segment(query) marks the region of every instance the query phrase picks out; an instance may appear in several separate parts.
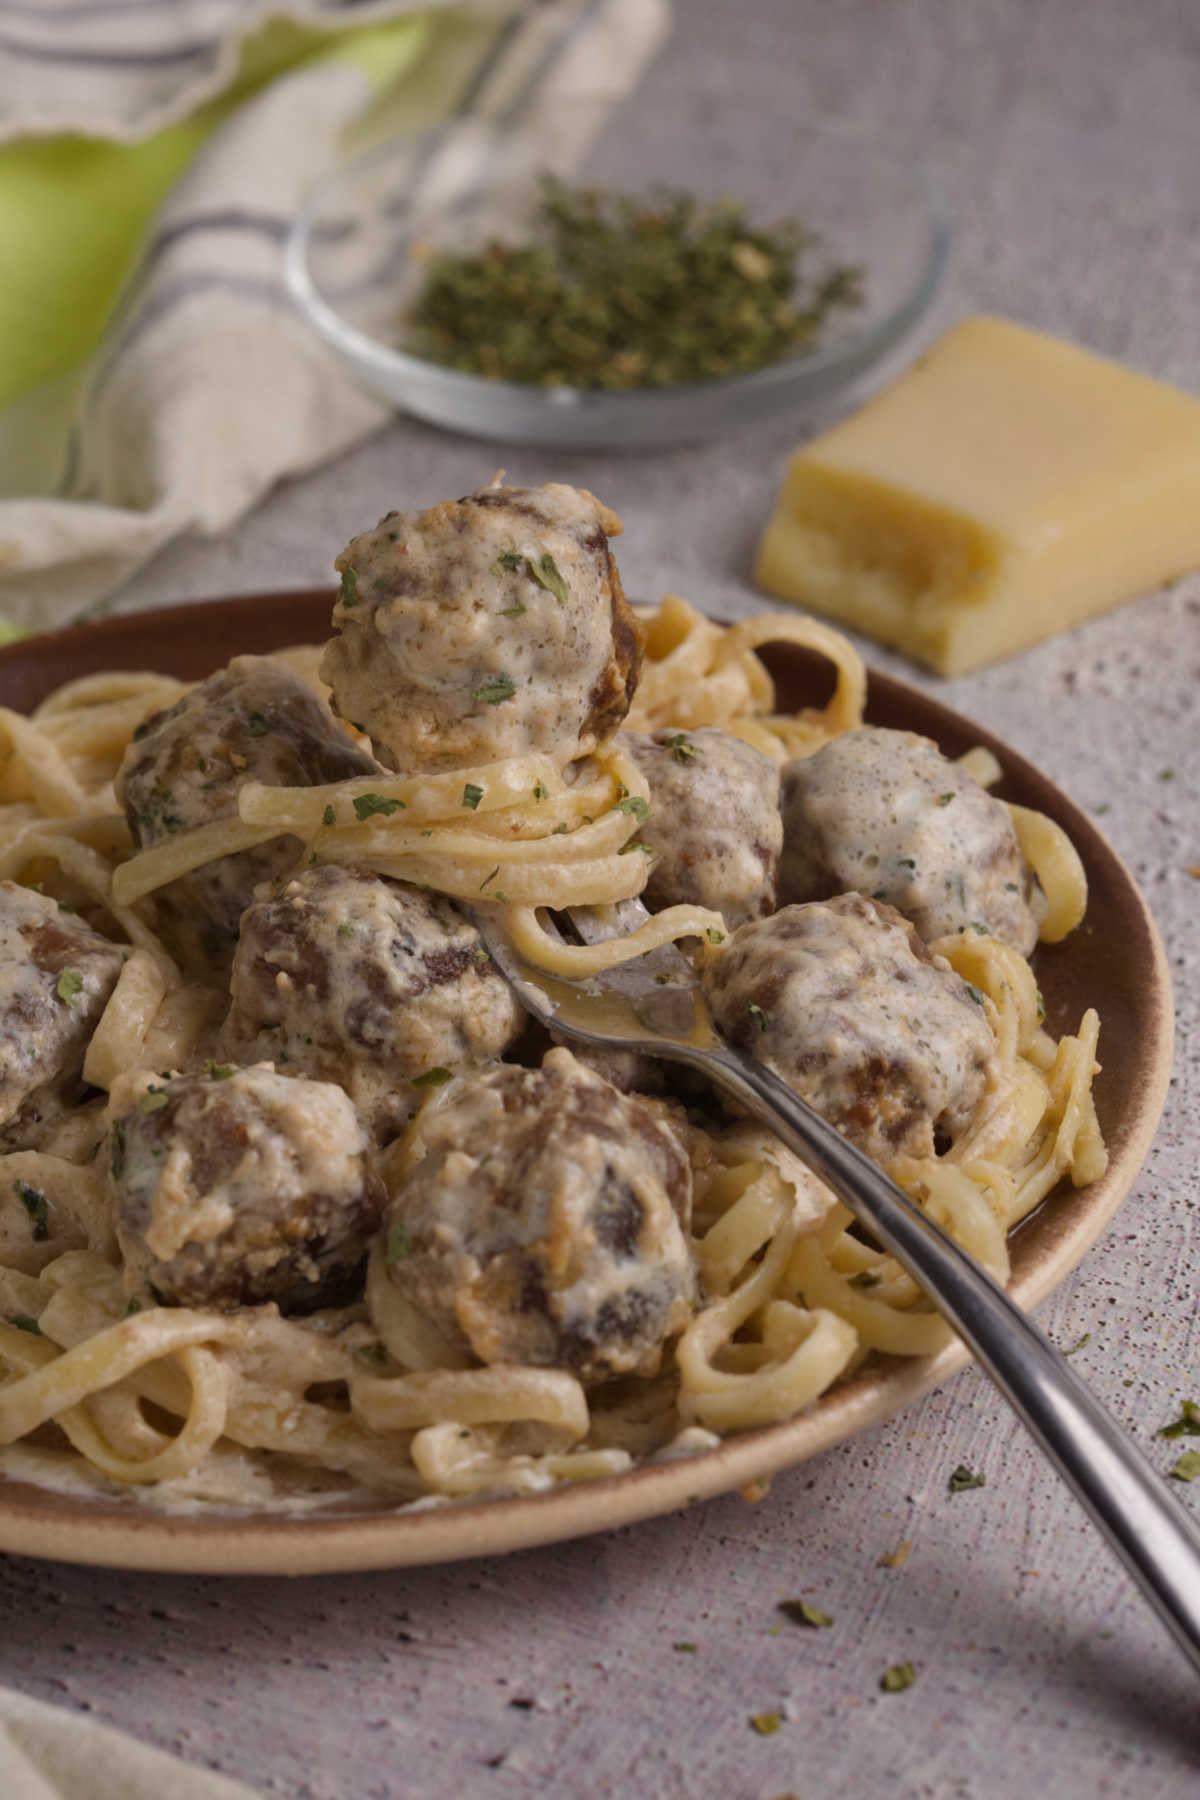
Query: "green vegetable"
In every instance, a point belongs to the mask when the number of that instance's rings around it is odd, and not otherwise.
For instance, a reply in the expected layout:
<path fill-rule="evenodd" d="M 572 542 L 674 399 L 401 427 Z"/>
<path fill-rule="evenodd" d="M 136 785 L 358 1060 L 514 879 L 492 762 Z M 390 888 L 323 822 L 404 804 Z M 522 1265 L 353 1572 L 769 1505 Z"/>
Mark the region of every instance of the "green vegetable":
<path fill-rule="evenodd" d="M 686 764 L 699 754 L 696 746 L 689 741 L 684 734 L 680 733 L 668 739 L 666 747 L 669 748 L 674 759 L 681 764 Z"/>
<path fill-rule="evenodd" d="M 506 608 L 500 610 L 500 616 L 508 618 L 515 618 L 524 615 L 528 609 L 522 604 L 518 603 L 510 607 Z"/>
<path fill-rule="evenodd" d="M 534 799 L 539 802 L 548 797 L 549 791 L 547 787 L 539 781 L 532 790 Z"/>
<path fill-rule="evenodd" d="M 357 571 L 352 567 L 348 567 L 342 574 L 338 599 L 340 604 L 345 608 L 350 609 L 358 604 L 359 598 L 357 587 Z"/>
<path fill-rule="evenodd" d="M 614 809 L 637 819 L 639 823 L 643 823 L 650 817 L 650 807 L 647 801 L 640 796 L 632 795 L 618 801 Z"/>
<path fill-rule="evenodd" d="M 403 800 L 385 797 L 375 793 L 368 793 L 353 798 L 353 808 L 357 819 L 361 822 L 375 815 L 392 816 L 396 811 L 406 809 L 406 804 Z"/>
<path fill-rule="evenodd" d="M 793 219 L 769 227 L 751 223 L 741 202 L 729 198 L 706 205 L 686 192 L 660 188 L 638 197 L 568 186 L 547 175 L 526 244 L 492 241 L 477 251 L 436 255 L 408 323 L 405 348 L 455 369 L 534 385 L 605 389 L 660 388 L 746 373 L 814 343 L 830 314 L 861 303 L 860 274 L 844 264 L 809 273 L 800 260 L 811 247 L 807 232 Z"/>
<path fill-rule="evenodd" d="M 417 1077 L 411 1079 L 410 1085 L 416 1088 L 432 1088 L 440 1086 L 453 1079 L 453 1071 L 443 1066 L 434 1066 Z"/>
<path fill-rule="evenodd" d="M 516 691 L 515 685 L 507 675 L 500 675 L 472 690 L 472 697 L 491 705 L 496 705 L 512 698 Z"/>
<path fill-rule="evenodd" d="M 463 790 L 462 805 L 467 808 L 473 810 L 477 809 L 484 795 L 484 789 L 479 785 L 472 783 L 466 783 Z"/>
<path fill-rule="evenodd" d="M 125 1128 L 123 1119 L 116 1119 L 110 1127 L 110 1167 L 113 1178 L 119 1180 L 125 1172 L 126 1160 Z"/>
<path fill-rule="evenodd" d="M 14 1184 L 14 1191 L 22 1203 L 31 1221 L 32 1237 L 35 1242 L 44 1242 L 50 1237 L 47 1202 L 44 1193 L 26 1181 L 18 1179 Z"/>
<path fill-rule="evenodd" d="M 561 604 L 566 604 L 569 596 L 565 580 L 558 568 L 552 555 L 547 552 L 538 560 L 529 559 L 527 565 L 529 574 L 535 582 L 554 595 Z"/>
<path fill-rule="evenodd" d="M 524 566 L 527 559 L 521 553 L 513 551 L 505 551 L 497 558 L 497 567 L 502 570 L 514 572 Z"/>
<path fill-rule="evenodd" d="M 974 1473 L 964 1465 L 959 1464 L 952 1472 L 948 1481 L 948 1491 L 953 1494 L 971 1489 L 985 1487 L 987 1475 Z"/>
<path fill-rule="evenodd" d="M 56 985 L 56 993 L 59 999 L 69 1006 L 73 1004 L 76 997 L 84 986 L 83 976 L 76 968 L 66 968 L 61 972 Z"/>
<path fill-rule="evenodd" d="M 918 1676 L 915 1666 L 910 1660 L 893 1665 L 883 1672 L 879 1684 L 882 1691 L 888 1693 L 900 1692 L 912 1686 Z"/>
<path fill-rule="evenodd" d="M 332 803 L 326 805 L 323 812 L 323 824 L 327 827 L 333 827 L 335 823 L 335 810 Z"/>
<path fill-rule="evenodd" d="M 390 1230 L 386 1241 L 385 1258 L 386 1264 L 390 1266 L 406 1259 L 411 1255 L 413 1248 L 412 1239 L 404 1227 L 398 1224 Z"/>
<path fill-rule="evenodd" d="M 814 1628 L 820 1628 L 832 1626 L 834 1618 L 802 1599 L 788 1599 L 779 1603 L 777 1609 L 794 1624 Z"/>

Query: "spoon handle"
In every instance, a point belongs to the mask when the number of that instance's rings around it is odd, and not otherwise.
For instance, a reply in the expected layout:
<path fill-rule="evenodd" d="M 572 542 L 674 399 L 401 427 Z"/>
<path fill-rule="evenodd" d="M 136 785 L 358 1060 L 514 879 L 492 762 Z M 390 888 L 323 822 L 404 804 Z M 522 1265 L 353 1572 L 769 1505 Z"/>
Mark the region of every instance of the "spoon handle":
<path fill-rule="evenodd" d="M 967 1344 L 1126 1566 L 1200 1673 L 1200 1527 L 1058 1352 L 1006 1293 L 875 1165 L 766 1068 L 735 1051 L 726 1049 L 688 1057 L 771 1130 L 826 1183 L 914 1278 Z"/>

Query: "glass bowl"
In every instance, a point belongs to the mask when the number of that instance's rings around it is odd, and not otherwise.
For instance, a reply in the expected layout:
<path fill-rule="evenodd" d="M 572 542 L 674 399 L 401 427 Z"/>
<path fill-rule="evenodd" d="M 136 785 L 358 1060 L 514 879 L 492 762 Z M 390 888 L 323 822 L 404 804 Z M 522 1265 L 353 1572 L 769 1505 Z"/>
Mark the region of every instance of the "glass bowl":
<path fill-rule="evenodd" d="M 748 114 L 745 106 L 699 100 L 679 118 L 654 116 L 652 151 L 636 116 L 582 100 L 569 107 L 531 107 L 517 124 L 458 118 L 431 130 L 395 137 L 344 165 L 316 186 L 293 224 L 286 250 L 287 285 L 302 314 L 353 377 L 377 396 L 427 421 L 478 437 L 558 448 L 650 448 L 706 438 L 768 416 L 825 403 L 881 358 L 916 321 L 934 296 L 947 257 L 949 232 L 916 172 L 895 154 L 837 127 Z M 429 250 L 481 248 L 489 239 L 521 240 L 545 173 L 636 194 L 658 185 L 687 189 L 705 200 L 732 193 L 745 202 L 754 225 L 795 216 L 816 239 L 818 264 L 854 264 L 863 270 L 864 305 L 835 312 L 812 349 L 798 350 L 753 373 L 688 386 L 622 391 L 533 386 L 457 372 L 404 350 L 404 314 L 420 289 Z"/>

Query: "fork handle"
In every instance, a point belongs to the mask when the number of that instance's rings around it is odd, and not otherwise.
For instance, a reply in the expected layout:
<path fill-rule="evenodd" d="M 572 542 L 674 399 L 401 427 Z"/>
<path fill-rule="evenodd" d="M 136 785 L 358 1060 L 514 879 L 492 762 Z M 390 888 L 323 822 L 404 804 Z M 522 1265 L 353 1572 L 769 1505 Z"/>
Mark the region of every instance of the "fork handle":
<path fill-rule="evenodd" d="M 884 1172 L 762 1065 L 726 1047 L 694 1062 L 790 1148 L 890 1251 L 962 1337 L 1128 1569 L 1200 1673 L 1200 1527 L 1054 1347 L 991 1277 L 899 1189 Z"/>

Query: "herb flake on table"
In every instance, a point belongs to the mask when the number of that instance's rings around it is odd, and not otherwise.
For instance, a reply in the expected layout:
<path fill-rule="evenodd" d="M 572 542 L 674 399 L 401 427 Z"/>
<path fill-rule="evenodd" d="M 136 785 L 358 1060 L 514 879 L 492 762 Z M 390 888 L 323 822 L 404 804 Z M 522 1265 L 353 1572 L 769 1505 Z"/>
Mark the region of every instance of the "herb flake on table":
<path fill-rule="evenodd" d="M 1200 1451 L 1189 1449 L 1181 1454 L 1168 1473 L 1171 1478 L 1184 1482 L 1190 1482 L 1200 1477 Z"/>
<path fill-rule="evenodd" d="M 1065 1356 L 1071 1356 L 1088 1345 L 1091 1341 L 1091 1332 L 1085 1332 L 1076 1342 L 1061 1352 Z"/>
<path fill-rule="evenodd" d="M 1191 1400 L 1182 1401 L 1180 1418 L 1157 1430 L 1156 1436 L 1165 1439 L 1175 1439 L 1185 1436 L 1200 1436 L 1200 1404 Z"/>
<path fill-rule="evenodd" d="M 879 1682 L 880 1689 L 886 1693 L 895 1693 L 903 1691 L 913 1685 L 917 1678 L 917 1672 L 914 1664 L 910 1661 L 905 1661 L 890 1666 L 882 1675 Z"/>
<path fill-rule="evenodd" d="M 777 1609 L 787 1619 L 794 1624 L 815 1629 L 830 1627 L 834 1622 L 833 1617 L 803 1599 L 786 1599 L 778 1603 Z"/>
<path fill-rule="evenodd" d="M 770 1736 L 779 1730 L 783 1722 L 781 1715 L 777 1712 L 762 1712 L 751 1716 L 749 1722 L 754 1731 L 761 1736 Z"/>
<path fill-rule="evenodd" d="M 953 1495 L 970 1489 L 981 1488 L 986 1485 L 986 1474 L 976 1473 L 961 1463 L 953 1471 L 948 1480 L 948 1492 Z"/>

